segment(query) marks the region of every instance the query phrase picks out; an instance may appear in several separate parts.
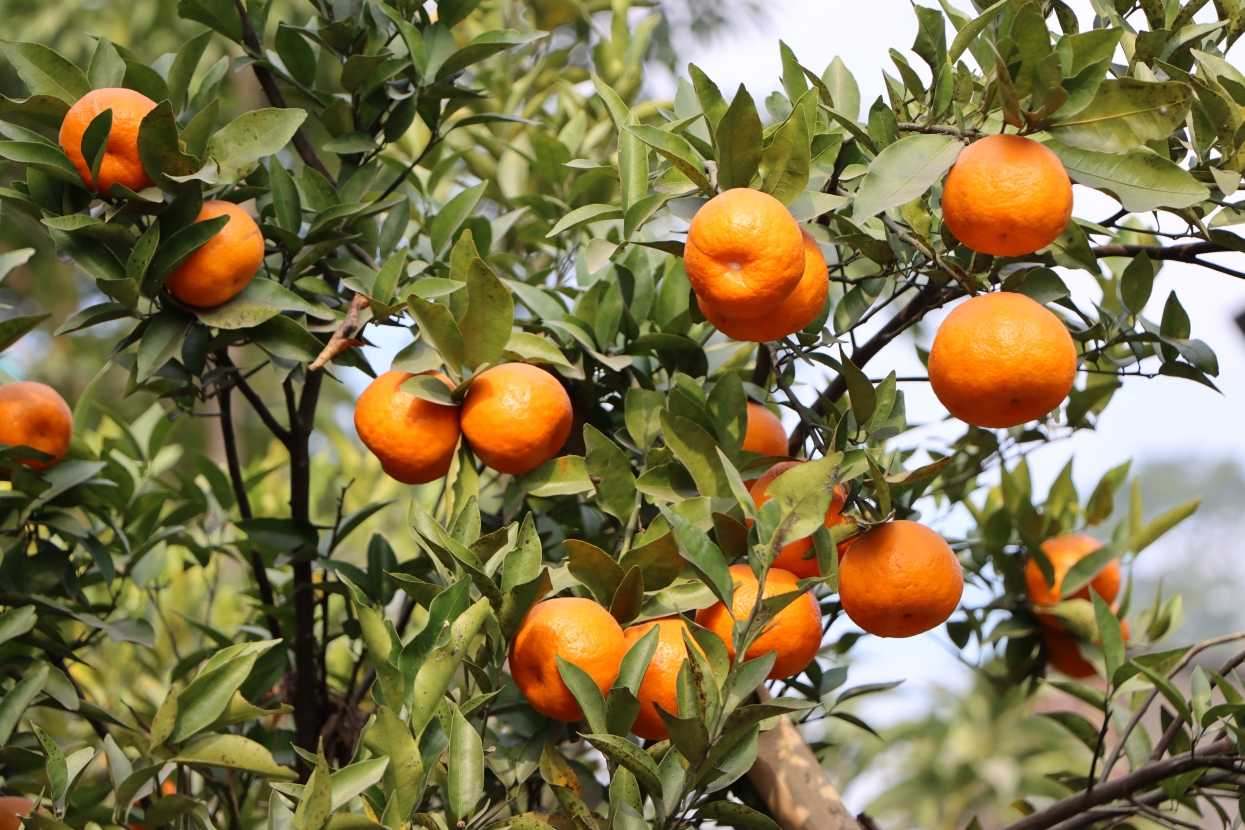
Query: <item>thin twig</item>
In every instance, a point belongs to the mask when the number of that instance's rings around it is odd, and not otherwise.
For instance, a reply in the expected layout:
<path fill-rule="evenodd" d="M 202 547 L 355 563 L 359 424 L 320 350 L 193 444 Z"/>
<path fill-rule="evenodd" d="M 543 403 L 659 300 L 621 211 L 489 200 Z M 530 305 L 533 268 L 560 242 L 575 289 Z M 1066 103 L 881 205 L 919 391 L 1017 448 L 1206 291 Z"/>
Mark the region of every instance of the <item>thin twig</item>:
<path fill-rule="evenodd" d="M 278 440 L 288 448 L 290 443 L 290 431 L 279 423 L 258 393 L 246 382 L 246 377 L 237 370 L 226 350 L 222 349 L 214 354 L 218 366 L 227 367 L 233 370 L 230 374 L 235 378 L 232 385 L 237 387 L 252 406 L 263 423 Z M 229 411 L 228 407 L 224 405 L 224 400 L 231 390 L 231 386 L 222 386 L 216 393 L 221 396 L 221 413 Z"/>
<path fill-rule="evenodd" d="M 897 125 L 900 132 L 913 132 L 925 134 L 934 134 L 949 135 L 966 142 L 970 138 L 982 135 L 981 131 L 974 128 L 968 128 L 964 130 L 948 125 L 933 125 L 905 122 Z"/>

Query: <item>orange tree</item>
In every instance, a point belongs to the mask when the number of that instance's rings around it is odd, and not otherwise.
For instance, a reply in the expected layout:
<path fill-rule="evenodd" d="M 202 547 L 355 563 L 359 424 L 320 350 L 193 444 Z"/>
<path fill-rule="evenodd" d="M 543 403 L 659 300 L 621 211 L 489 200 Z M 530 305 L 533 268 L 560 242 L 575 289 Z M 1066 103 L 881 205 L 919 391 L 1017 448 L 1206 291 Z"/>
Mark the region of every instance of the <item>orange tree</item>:
<path fill-rule="evenodd" d="M 3 450 L 0 749 L 5 789 L 28 796 L 26 826 L 353 828 L 673 828 L 705 822 L 770 829 L 784 806 L 744 784 L 764 731 L 783 718 L 834 718 L 868 728 L 842 704 L 877 687 L 841 688 L 857 633 L 825 634 L 843 614 L 875 636 L 908 636 L 940 626 L 997 686 L 1032 692 L 1043 678 L 1085 706 L 1056 716 L 1094 755 L 1018 806 L 1017 830 L 1116 823 L 1135 816 L 1173 825 L 1240 793 L 1238 656 L 1217 672 L 1196 668 L 1187 696 L 1170 679 L 1212 643 L 1161 652 L 1148 648 L 1179 621 L 1176 597 L 1135 615 L 1120 568 L 1195 509 L 1193 502 L 1146 522 L 1135 485 L 1128 515 L 1106 529 L 1128 467 L 1112 470 L 1083 502 L 1066 468 L 1042 500 L 1032 493 L 1025 454 L 1094 424 L 1126 377 L 1159 374 L 1210 385 L 1218 364 L 1172 293 L 1156 322 L 1144 316 L 1158 267 L 1175 260 L 1242 276 L 1202 256 L 1243 249 L 1229 199 L 1241 182 L 1245 77 L 1223 57 L 1245 28 L 1236 3 L 1095 2 L 1095 28 L 1084 32 L 1061 0 L 1003 0 L 973 13 L 916 6 L 920 34 L 863 116 L 857 83 L 839 60 L 815 73 L 782 44 L 783 87 L 759 109 L 743 87 L 728 98 L 694 65 L 671 103 L 638 101 L 642 67 L 660 18 L 626 3 L 315 0 L 278 21 L 263 0 L 181 0 L 180 16 L 206 28 L 163 57 L 99 39 L 85 68 L 34 42 L 0 42 L 29 97 L 0 99 L 5 215 L 80 267 L 99 297 L 58 329 L 59 336 L 110 323 L 110 365 L 128 372 L 127 393 L 162 401 L 133 423 L 96 419 L 95 382 L 74 406 L 4 388 Z M 318 403 L 339 369 L 371 370 L 361 351 L 369 336 L 402 328 L 410 339 L 354 411 L 360 438 L 414 498 L 347 504 L 315 476 L 314 432 L 332 427 Z M 967 430 L 950 444 L 898 451 L 888 444 L 908 429 L 900 380 L 873 361 L 931 312 L 957 303 L 923 360 L 937 396 Z M 211 584 L 202 620 L 181 606 L 193 651 L 157 660 L 157 636 L 174 630 L 151 588 L 169 552 Z M 226 462 L 182 461 L 168 434 L 177 415 L 210 417 Z M 198 66 L 214 41 L 268 105 L 222 114 L 230 61 Z M 276 455 L 243 457 L 233 399 L 272 434 Z M 1098 221 L 1072 217 L 1072 181 L 1107 193 L 1122 207 Z M 950 541 L 920 522 L 922 512 L 963 504 L 975 527 Z M 387 512 L 403 516 L 415 545 L 378 535 L 360 547 L 352 533 Z M 1102 290 L 1098 303 L 1075 301 L 1055 267 L 1088 271 Z M 213 613 L 217 588 L 248 598 L 242 620 Z M 35 314 L 0 323 L 5 347 L 45 321 Z M 812 395 L 796 388 L 819 367 L 834 378 Z M 609 781 L 607 797 L 591 797 L 590 763 Z M 1106 544 L 1067 535 L 1095 527 Z"/>

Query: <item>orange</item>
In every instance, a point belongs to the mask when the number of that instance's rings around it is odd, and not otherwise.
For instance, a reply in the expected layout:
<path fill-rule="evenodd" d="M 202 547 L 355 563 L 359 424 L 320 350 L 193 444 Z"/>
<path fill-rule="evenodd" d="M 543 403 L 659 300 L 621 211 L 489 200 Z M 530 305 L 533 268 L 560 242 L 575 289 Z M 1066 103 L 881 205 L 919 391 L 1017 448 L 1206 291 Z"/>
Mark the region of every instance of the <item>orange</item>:
<path fill-rule="evenodd" d="M 968 424 L 985 428 L 1011 428 L 1042 417 L 1058 407 L 1071 391 L 1077 367 L 1077 350 L 1067 329 L 1056 315 L 1029 297 L 1018 293 L 1002 292 L 974 296 L 951 311 L 938 329 L 928 359 L 929 381 L 937 397 L 953 416 Z"/>
<path fill-rule="evenodd" d="M 820 576 L 819 564 L 815 557 L 805 559 L 804 555 L 814 545 L 811 536 L 798 539 L 785 545 L 773 563 L 773 567 L 781 568 L 794 574 L 799 578 L 806 578 Z M 788 461 L 776 464 L 760 477 L 751 487 L 751 494 L 758 509 L 772 497 L 767 492 L 768 486 L 784 472 L 805 462 L 802 461 Z M 836 486 L 830 506 L 827 511 L 824 522 L 827 528 L 846 522 L 855 522 L 841 515 L 846 495 L 845 487 Z M 840 558 L 856 539 L 851 539 L 838 546 Z"/>
<path fill-rule="evenodd" d="M 569 722 L 582 720 L 582 712 L 572 693 L 563 681 L 555 658 L 559 656 L 586 672 L 605 694 L 617 677 L 622 658 L 628 648 L 622 630 L 616 620 L 602 607 L 588 598 L 562 597 L 542 601 L 530 610 L 512 640 L 509 661 L 510 672 L 517 686 L 536 711 L 551 718 Z"/>
<path fill-rule="evenodd" d="M 810 664 L 819 650 L 823 633 L 820 607 L 811 592 L 806 592 L 776 615 L 745 654 L 748 661 L 772 652 L 778 653 L 775 662 L 768 679 L 781 679 L 799 674 Z M 748 564 L 739 564 L 729 568 L 735 586 L 731 611 L 727 610 L 721 602 L 697 612 L 696 620 L 698 624 L 715 632 L 723 640 L 732 661 L 735 657 L 733 631 L 736 620 L 746 620 L 756 602 L 759 583 Z M 772 567 L 768 572 L 762 599 L 798 590 L 796 576 L 788 571 Z"/>
<path fill-rule="evenodd" d="M 788 455 L 788 437 L 779 418 L 769 409 L 759 404 L 749 401 L 747 405 L 747 422 L 745 435 L 741 450 L 755 452 L 768 456 L 784 457 Z"/>
<path fill-rule="evenodd" d="M 138 149 L 138 132 L 143 119 L 157 104 L 141 93 L 126 88 L 106 88 L 89 92 L 72 105 L 62 122 L 59 134 L 59 143 L 78 172 L 85 186 L 91 190 L 107 194 L 113 184 L 120 184 L 136 192 L 153 184 L 142 164 Z M 90 162 L 85 158 L 81 146 L 85 131 L 96 117 L 107 109 L 112 109 L 112 122 L 103 159 L 100 166 L 98 188 L 92 180 Z"/>
<path fill-rule="evenodd" d="M 18 459 L 23 465 L 36 470 L 43 470 L 59 462 L 69 447 L 73 430 L 73 412 L 59 393 L 45 384 L 31 381 L 16 381 L 0 385 L 0 443 L 12 446 L 27 446 L 53 456 L 51 460 Z"/>
<path fill-rule="evenodd" d="M 859 537 L 843 558 L 839 568 L 839 598 L 849 618 L 867 632 L 882 637 L 909 637 L 932 629 L 946 621 L 959 605 L 964 585 L 962 567 L 952 550 L 937 532 L 916 522 L 900 520 L 876 526 Z"/>
<path fill-rule="evenodd" d="M 947 176 L 943 187 L 942 206 L 945 221 L 952 234 L 970 249 L 989 255 L 1008 257 L 1025 256 L 1049 245 L 1063 232 L 1073 213 L 1073 192 L 1070 180 L 1061 161 L 1050 149 L 1031 139 L 1013 135 L 995 135 L 978 140 L 962 151 Z"/>
<path fill-rule="evenodd" d="M 0 796 L 0 830 L 18 830 L 22 826 L 18 816 L 30 816 L 34 811 L 34 803 L 29 799 L 18 796 Z"/>
<path fill-rule="evenodd" d="M 167 280 L 165 287 L 180 301 L 191 306 L 206 308 L 218 306 L 240 293 L 252 279 L 262 263 L 265 255 L 264 240 L 257 224 L 241 207 L 227 201 L 206 201 L 195 221 L 203 221 L 226 215 L 229 220 L 218 233 L 190 255 Z"/>
<path fill-rule="evenodd" d="M 393 478 L 405 484 L 422 484 L 444 477 L 449 470 L 460 436 L 459 413 L 457 407 L 439 404 L 419 398 L 401 389 L 402 384 L 415 375 L 396 371 L 388 371 L 372 381 L 357 400 L 354 415 L 356 431 L 363 442 L 378 458 L 384 471 Z M 441 373 L 425 372 L 436 377 L 452 390 L 453 384 Z"/>
<path fill-rule="evenodd" d="M 1043 628 L 1042 635 L 1048 654 L 1049 664 L 1064 674 L 1076 679 L 1084 679 L 1098 674 L 1096 668 L 1081 655 L 1078 640 L 1071 634 L 1061 630 Z M 1130 628 L 1127 620 L 1120 620 L 1121 634 L 1126 645 L 1130 637 Z"/>
<path fill-rule="evenodd" d="M 777 199 L 763 192 L 746 188 L 735 188 L 718 195 L 701 207 L 690 223 L 684 253 L 685 270 L 697 297 L 720 314 L 739 319 L 753 319 L 772 312 L 796 289 L 804 274 L 806 259 L 801 229 L 785 206 Z"/>
<path fill-rule="evenodd" d="M 523 363 L 508 363 L 484 370 L 471 384 L 462 408 L 462 430 L 474 453 L 486 466 L 501 473 L 520 474 L 530 471 L 556 456 L 569 436 L 573 419 L 570 397 L 556 378 L 545 370 Z"/>
<path fill-rule="evenodd" d="M 628 649 L 655 626 L 659 627 L 658 646 L 644 676 L 637 696 L 642 706 L 631 729 L 632 733 L 647 740 L 666 740 L 669 734 L 664 722 L 655 710 L 657 704 L 669 714 L 678 715 L 677 678 L 682 665 L 689 660 L 682 632 L 691 633 L 685 621 L 679 617 L 669 617 L 634 625 L 623 632 Z M 693 641 L 702 656 L 704 651 Z"/>
<path fill-rule="evenodd" d="M 1074 564 L 1102 547 L 1102 542 L 1082 534 L 1072 533 L 1044 541 L 1040 547 L 1050 561 L 1054 574 L 1054 584 L 1049 586 L 1035 558 L 1030 557 L 1025 567 L 1025 581 L 1030 602 L 1037 606 L 1050 606 L 1064 599 L 1081 599 L 1089 601 L 1091 588 L 1109 604 L 1117 597 L 1121 582 L 1121 571 L 1118 561 L 1113 560 L 1085 586 L 1070 596 L 1062 597 L 1062 580 Z M 1039 621 L 1055 630 L 1063 630 L 1063 625 L 1055 616 L 1038 613 Z"/>
<path fill-rule="evenodd" d="M 741 319 L 722 314 L 698 296 L 698 303 L 703 314 L 719 331 L 736 340 L 762 343 L 779 340 L 803 330 L 819 316 L 825 305 L 829 284 L 826 260 L 814 238 L 802 230 L 805 253 L 805 269 L 797 287 L 772 311 L 757 318 Z"/>

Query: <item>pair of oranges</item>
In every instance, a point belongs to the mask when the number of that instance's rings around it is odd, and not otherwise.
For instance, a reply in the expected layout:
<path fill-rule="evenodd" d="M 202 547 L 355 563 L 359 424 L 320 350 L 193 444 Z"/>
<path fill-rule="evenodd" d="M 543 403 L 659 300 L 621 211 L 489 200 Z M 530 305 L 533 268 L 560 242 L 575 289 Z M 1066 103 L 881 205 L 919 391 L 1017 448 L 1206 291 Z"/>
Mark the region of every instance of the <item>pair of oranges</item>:
<path fill-rule="evenodd" d="M 466 438 L 477 458 L 493 471 L 517 475 L 528 472 L 556 456 L 569 436 L 574 418 L 568 393 L 551 373 L 526 363 L 506 363 L 485 370 L 474 378 L 460 408 L 425 400 L 400 388 L 413 374 L 389 370 L 374 380 L 358 398 L 353 418 L 360 439 L 378 458 L 386 474 L 405 484 L 423 484 L 442 477 L 448 472 L 461 435 Z M 425 372 L 452 388 L 451 380 L 439 372 Z"/>
<path fill-rule="evenodd" d="M 59 131 L 59 143 L 89 190 L 107 195 L 114 184 L 136 192 L 154 185 L 142 163 L 138 147 L 138 135 L 142 121 L 156 106 L 155 102 L 138 92 L 122 88 L 106 88 L 92 91 L 77 101 L 67 112 Z M 219 306 L 243 290 L 260 268 L 265 254 L 264 240 L 256 222 L 238 205 L 223 200 L 212 200 L 204 203 L 195 221 L 200 222 L 227 215 L 228 221 L 216 235 L 190 255 L 167 280 L 165 286 L 174 297 L 186 305 L 205 308 Z M 82 149 L 83 136 L 94 119 L 107 110 L 112 110 L 112 124 L 96 181 Z"/>
<path fill-rule="evenodd" d="M 675 616 L 639 623 L 624 630 L 604 608 L 587 598 L 563 597 L 542 601 L 530 610 L 512 640 L 509 658 L 511 676 L 536 711 L 557 720 L 576 721 L 583 718 L 581 709 L 559 673 L 557 656 L 585 671 L 605 694 L 618 677 L 621 661 L 631 647 L 654 627 L 659 629 L 658 644 L 637 693 L 641 706 L 631 731 L 642 739 L 663 740 L 670 736 L 657 708 L 678 716 L 677 677 L 688 656 L 684 633 L 693 634 L 683 617 Z M 777 679 L 797 675 L 811 663 L 819 649 L 823 632 L 820 608 L 812 593 L 806 591 L 778 613 L 744 655 L 749 661 L 775 651 L 776 659 L 768 678 Z M 731 610 L 720 603 L 696 612 L 696 624 L 720 637 L 731 660 L 735 658 L 733 634 L 736 621 L 748 618 L 760 593 L 762 598 L 798 591 L 796 576 L 777 567 L 769 570 L 763 591 L 748 565 L 734 565 L 729 569 L 735 585 Z M 691 640 L 703 657 L 703 649 Z"/>
<path fill-rule="evenodd" d="M 1062 596 L 1063 579 L 1074 564 L 1103 547 L 1100 542 L 1084 534 L 1073 533 L 1047 540 L 1040 545 L 1052 567 L 1054 582 L 1049 585 L 1036 560 L 1030 557 L 1024 572 L 1027 594 L 1042 628 L 1042 635 L 1051 665 L 1070 677 L 1081 679 L 1093 676 L 1098 672 L 1094 666 L 1083 658 L 1077 640 L 1056 616 L 1042 611 L 1063 600 L 1078 599 L 1089 601 L 1091 589 L 1109 604 L 1114 603 L 1118 595 L 1122 578 L 1118 561 L 1112 560 L 1086 585 L 1069 596 Z M 1129 637 L 1128 622 L 1121 619 L 1121 626 L 1125 642 Z"/>

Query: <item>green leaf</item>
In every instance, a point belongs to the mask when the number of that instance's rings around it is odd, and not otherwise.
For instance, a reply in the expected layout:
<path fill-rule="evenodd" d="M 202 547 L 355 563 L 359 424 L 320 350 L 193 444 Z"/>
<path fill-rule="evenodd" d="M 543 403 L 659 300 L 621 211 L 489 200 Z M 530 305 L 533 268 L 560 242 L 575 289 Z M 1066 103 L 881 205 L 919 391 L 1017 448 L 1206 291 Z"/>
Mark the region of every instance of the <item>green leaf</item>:
<path fill-rule="evenodd" d="M 184 104 L 190 83 L 204 52 L 213 37 L 210 31 L 205 31 L 184 42 L 178 50 L 168 71 L 167 80 L 170 100 L 174 109 L 179 109 Z"/>
<path fill-rule="evenodd" d="M 419 326 L 421 338 L 431 344 L 441 355 L 452 378 L 456 380 L 461 378 L 466 349 L 462 333 L 450 309 L 445 306 L 427 301 L 417 296 L 413 295 L 408 298 L 408 309 Z"/>
<path fill-rule="evenodd" d="M 556 662 L 561 678 L 577 701 L 588 725 L 593 731 L 605 729 L 605 701 L 601 691 L 596 682 L 587 672 L 557 654 Z"/>
<path fill-rule="evenodd" d="M 711 132 L 716 133 L 722 120 L 729 109 L 717 85 L 698 67 L 694 64 L 689 64 L 688 70 L 701 110 L 704 114 Z"/>
<path fill-rule="evenodd" d="M 264 108 L 244 113 L 214 134 L 207 144 L 205 155 L 215 163 L 217 169 L 212 184 L 237 183 L 249 174 L 261 159 L 282 149 L 293 137 L 306 117 L 306 112 L 300 109 Z"/>
<path fill-rule="evenodd" d="M 954 64 L 980 34 L 996 19 L 998 14 L 1010 0 L 999 0 L 983 11 L 979 16 L 960 28 L 948 52 L 948 62 Z"/>
<path fill-rule="evenodd" d="M 71 62 L 49 47 L 37 43 L 8 41 L 0 40 L 0 48 L 33 96 L 50 96 L 72 104 L 91 91 L 91 85 L 85 73 Z"/>
<path fill-rule="evenodd" d="M 1166 677 L 1135 659 L 1129 661 L 1129 665 L 1136 668 L 1149 679 L 1180 716 L 1187 722 L 1191 721 L 1191 712 L 1183 695 Z"/>
<path fill-rule="evenodd" d="M 445 250 L 455 232 L 474 211 L 489 182 L 481 182 L 462 191 L 448 201 L 435 216 L 429 226 L 428 233 L 434 254 L 440 254 Z"/>
<path fill-rule="evenodd" d="M 849 394 L 852 410 L 858 425 L 867 424 L 876 407 L 877 399 L 876 391 L 868 378 L 845 354 L 841 354 L 841 363 Z"/>
<path fill-rule="evenodd" d="M 1174 507 L 1161 514 L 1142 527 L 1130 541 L 1130 546 L 1134 553 L 1139 553 L 1175 526 L 1196 512 L 1202 501 L 1201 497 L 1197 497 Z"/>
<path fill-rule="evenodd" d="M 4 141 L 0 143 L 0 156 L 11 161 L 28 166 L 66 182 L 80 186 L 83 182 L 76 169 L 61 149 L 40 142 Z"/>
<path fill-rule="evenodd" d="M 1120 279 L 1119 287 L 1121 300 L 1125 308 L 1135 316 L 1140 315 L 1151 295 L 1156 270 L 1147 253 L 1143 251 L 1130 262 Z"/>
<path fill-rule="evenodd" d="M 621 566 L 603 550 L 587 542 L 567 539 L 562 543 L 569 557 L 568 568 L 571 575 L 582 584 L 589 589 L 599 604 L 608 607 L 625 575 Z"/>
<path fill-rule="evenodd" d="M 1115 197 L 1127 211 L 1140 213 L 1148 212 L 1160 207 L 1187 208 L 1209 198 L 1210 190 L 1178 165 L 1146 148 L 1136 148 L 1122 155 L 1077 148 L 1052 140 L 1047 146 L 1060 158 L 1073 182 L 1106 192 Z"/>
<path fill-rule="evenodd" d="M 152 720 L 148 745 L 149 752 L 163 745 L 170 736 L 176 724 L 179 709 L 178 700 L 179 693 L 176 687 L 170 688 Z"/>
<path fill-rule="evenodd" d="M 624 214 L 620 208 L 607 204 L 589 204 L 573 210 L 562 218 L 545 237 L 552 239 L 569 230 L 595 222 L 622 219 Z"/>
<path fill-rule="evenodd" d="M 323 344 L 302 325 L 290 317 L 275 316 L 250 330 L 253 342 L 271 354 L 283 359 L 304 362 L 313 361 L 323 348 Z"/>
<path fill-rule="evenodd" d="M 857 224 L 888 209 L 901 206 L 921 196 L 934 184 L 938 182 L 955 161 L 964 145 L 951 137 L 938 135 L 912 135 L 897 141 L 885 148 L 873 161 L 857 192 L 853 212 L 853 221 Z"/>
<path fill-rule="evenodd" d="M 169 177 L 184 177 L 192 174 L 201 166 L 198 159 L 182 151 L 179 144 L 179 131 L 170 101 L 164 100 L 144 116 L 139 128 L 138 139 L 138 150 L 144 168 L 152 179 L 166 189 L 174 189 L 169 183 Z"/>
<path fill-rule="evenodd" d="M 420 734 L 442 704 L 445 693 L 467 653 L 469 645 L 492 612 L 489 600 L 483 597 L 456 619 L 452 625 L 447 642 L 433 651 L 420 669 L 415 679 L 413 701 L 411 712 L 411 729 L 414 734 Z"/>
<path fill-rule="evenodd" d="M 774 134 L 769 144 L 763 151 L 760 166 L 762 179 L 760 189 L 776 198 L 785 205 L 791 204 L 802 194 L 808 183 L 812 159 L 808 119 L 806 108 L 816 105 L 810 99 L 797 103 L 789 117 Z"/>
<path fill-rule="evenodd" d="M 715 127 L 714 138 L 718 167 L 718 184 L 724 190 L 740 187 L 747 187 L 759 170 L 763 151 L 763 127 L 752 98 L 742 83 L 729 107 L 725 109 Z"/>
<path fill-rule="evenodd" d="M 483 796 L 484 780 L 484 755 L 480 736 L 456 708 L 453 712 L 449 743 L 449 751 L 447 772 L 448 782 L 447 798 L 450 809 L 456 816 L 469 817 L 474 813 L 475 806 Z"/>
<path fill-rule="evenodd" d="M 241 735 L 225 734 L 204 735 L 186 745 L 170 762 L 197 766 L 223 768 L 251 773 L 272 780 L 296 780 L 296 774 L 288 768 L 278 765 L 267 748 Z"/>
<path fill-rule="evenodd" d="M 458 323 L 464 344 L 464 359 L 468 368 L 474 370 L 483 364 L 496 365 L 501 362 L 502 355 L 511 337 L 514 314 L 514 300 L 506 286 L 483 260 L 477 257 L 470 262 L 467 275 L 468 308 Z"/>
<path fill-rule="evenodd" d="M 644 577 L 639 567 L 633 566 L 628 570 L 610 602 L 609 609 L 610 614 L 617 620 L 620 625 L 627 625 L 637 618 L 641 612 L 644 599 Z"/>
<path fill-rule="evenodd" d="M 582 430 L 586 448 L 585 469 L 594 482 L 598 503 L 604 511 L 616 517 L 626 526 L 635 507 L 635 477 L 632 471 L 629 457 L 620 447 L 590 424 L 586 424 Z"/>
<path fill-rule="evenodd" d="M 394 713 L 390 706 L 381 706 L 378 710 L 374 731 L 369 733 L 370 738 L 374 733 L 380 754 L 389 757 L 389 765 L 385 768 L 379 788 L 393 804 L 400 815 L 407 816 L 415 809 L 423 776 L 423 764 L 418 745 L 406 723 Z"/>
<path fill-rule="evenodd" d="M 517 477 L 516 482 L 522 490 L 532 495 L 544 498 L 561 495 L 570 495 L 592 491 L 593 485 L 585 469 L 585 459 L 581 456 L 560 456 L 545 463 L 530 472 Z"/>
<path fill-rule="evenodd" d="M 655 591 L 667 587 L 678 577 L 684 567 L 684 563 L 680 555 L 676 538 L 673 534 L 667 533 L 642 545 L 630 549 L 620 557 L 619 564 L 626 571 L 638 566 L 643 574 L 646 591 Z"/>
<path fill-rule="evenodd" d="M 608 734 L 584 734 L 584 739 L 612 761 L 630 771 L 645 790 L 653 797 L 660 797 L 662 788 L 657 765 L 649 754 L 633 743 L 624 738 Z"/>
<path fill-rule="evenodd" d="M 706 193 L 712 192 L 712 187 L 705 173 L 703 164 L 688 141 L 680 136 L 666 132 L 655 127 L 640 125 L 627 125 L 623 129 L 659 153 L 685 175 L 699 188 Z"/>
<path fill-rule="evenodd" d="M 273 158 L 269 168 L 269 172 L 273 209 L 279 226 L 296 234 L 300 231 L 302 221 L 302 211 L 300 197 L 293 178 L 280 162 Z"/>
<path fill-rule="evenodd" d="M 692 476 L 701 494 L 709 497 L 733 498 L 733 492 L 717 451 L 718 445 L 710 434 L 700 425 L 686 418 L 674 415 L 663 409 L 659 414 L 663 434 L 667 445 Z"/>
<path fill-rule="evenodd" d="M 521 331 L 512 331 L 503 351 L 503 356 L 513 360 L 530 363 L 544 363 L 566 369 L 573 368 L 557 345 L 549 339 L 540 335 Z"/>
<path fill-rule="evenodd" d="M 136 380 L 141 383 L 147 380 L 167 362 L 177 351 L 194 321 L 193 317 L 175 309 L 168 309 L 152 318 L 139 343 L 136 366 L 137 370 Z"/>
<path fill-rule="evenodd" d="M 50 674 L 50 667 L 46 664 L 41 664 L 32 670 L 25 673 L 0 701 L 0 746 L 6 745 L 20 719 L 29 705 L 42 690 Z"/>
<path fill-rule="evenodd" d="M 32 630 L 37 619 L 37 615 L 33 604 L 11 609 L 0 614 L 0 643 L 3 643 L 27 633 Z"/>
<path fill-rule="evenodd" d="M 50 317 L 52 313 L 15 317 L 0 322 L 0 351 L 6 350 L 24 336 Z"/>
<path fill-rule="evenodd" d="M 175 743 L 183 741 L 210 725 L 226 710 L 233 695 L 250 674 L 257 660 L 262 654 L 276 645 L 277 641 L 266 641 L 261 644 L 248 644 L 242 647 L 232 647 L 235 651 L 227 657 L 229 650 L 217 654 L 214 659 L 223 657 L 219 665 L 206 664 L 198 677 L 179 694 L 177 700 L 177 719 L 169 739 Z"/>
<path fill-rule="evenodd" d="M 525 33 L 512 29 L 488 31 L 476 36 L 447 59 L 436 74 L 436 78 L 439 80 L 502 51 L 529 43 L 548 36 L 546 32 L 529 32 Z"/>
<path fill-rule="evenodd" d="M 119 54 L 115 46 L 106 38 L 100 38 L 97 43 L 88 67 L 86 75 L 92 89 L 114 88 L 122 86 L 126 70 L 125 63 Z"/>
<path fill-rule="evenodd" d="M 664 506 L 659 506 L 662 514 L 671 526 L 679 545 L 681 555 L 689 562 L 704 582 L 727 608 L 732 608 L 733 581 L 725 558 L 718 546 L 713 543 L 705 532 L 698 527 Z"/>
<path fill-rule="evenodd" d="M 1149 82 L 1125 78 L 1104 81 L 1090 103 L 1077 113 L 1066 115 L 1047 127 L 1047 131 L 1062 143 L 1087 150 L 1111 153 L 1124 153 L 1152 140 L 1164 140 L 1184 122 L 1193 98 L 1192 87 L 1180 82 Z"/>
<path fill-rule="evenodd" d="M 1091 750 L 1096 752 L 1098 748 L 1098 739 L 1099 729 L 1083 716 L 1074 712 L 1060 711 L 1058 712 L 1042 712 L 1041 716 L 1061 725 Z"/>
<path fill-rule="evenodd" d="M 1090 590 L 1096 620 L 1105 658 L 1107 679 L 1113 678 L 1126 659 L 1124 642 L 1120 622 L 1108 604 L 1096 591 Z"/>
<path fill-rule="evenodd" d="M 710 802 L 697 810 L 695 818 L 699 820 L 712 820 L 719 825 L 726 825 L 741 830 L 780 830 L 779 825 L 771 818 L 743 804 L 723 800 Z"/>
<path fill-rule="evenodd" d="M 824 519 L 833 498 L 833 488 L 841 481 L 843 453 L 834 453 L 825 457 L 804 463 L 785 471 L 768 486 L 766 492 L 779 507 L 780 527 L 786 540 L 798 539 L 811 535 L 816 528 L 824 525 Z"/>
<path fill-rule="evenodd" d="M 332 320 L 332 312 L 325 306 L 307 301 L 296 293 L 282 286 L 279 282 L 261 277 L 251 280 L 239 294 L 222 305 L 208 309 L 195 309 L 196 315 L 204 324 L 214 328 L 230 330 L 252 328 L 270 319 L 285 311 L 297 312 L 322 320 Z"/>
<path fill-rule="evenodd" d="M 824 72 L 822 79 L 834 102 L 833 109 L 842 115 L 850 122 L 854 124 L 860 113 L 860 92 L 856 81 L 841 59 L 837 55 Z"/>
<path fill-rule="evenodd" d="M 88 164 L 93 182 L 98 182 L 99 172 L 106 153 L 108 139 L 111 131 L 113 119 L 113 113 L 112 109 L 106 109 L 94 118 L 88 126 L 82 137 L 81 149 L 84 159 L 88 160 Z"/>
<path fill-rule="evenodd" d="M 653 446 L 661 430 L 660 414 L 664 406 L 665 398 L 660 392 L 633 387 L 627 390 L 625 401 L 624 418 L 627 430 L 636 447 L 645 452 Z"/>
<path fill-rule="evenodd" d="M 220 232 L 229 221 L 228 214 L 201 221 L 196 221 L 174 233 L 157 248 L 147 269 L 142 285 L 143 293 L 148 296 L 154 296 L 178 267 L 192 254 Z"/>

